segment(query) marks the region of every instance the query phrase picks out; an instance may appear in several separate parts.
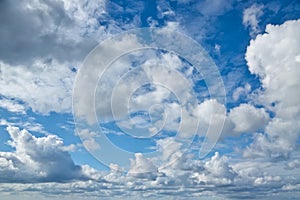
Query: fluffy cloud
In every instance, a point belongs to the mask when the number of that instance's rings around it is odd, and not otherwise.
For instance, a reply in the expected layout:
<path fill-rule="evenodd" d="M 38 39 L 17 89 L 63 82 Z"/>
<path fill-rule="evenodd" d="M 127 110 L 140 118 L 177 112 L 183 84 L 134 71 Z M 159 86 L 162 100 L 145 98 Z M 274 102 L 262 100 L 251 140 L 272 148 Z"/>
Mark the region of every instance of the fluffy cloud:
<path fill-rule="evenodd" d="M 208 195 L 232 198 L 260 198 L 270 193 L 271 199 L 275 196 L 281 199 L 287 196 L 279 197 L 274 192 L 290 191 L 299 195 L 299 185 L 293 180 L 289 183 L 282 177 L 276 175 L 280 169 L 271 168 L 273 173 L 266 172 L 274 163 L 269 163 L 264 160 L 248 161 L 235 160 L 216 153 L 210 158 L 204 160 L 194 159 L 192 155 L 185 155 L 181 150 L 182 144 L 170 138 L 159 140 L 157 144 L 162 152 L 159 159 L 167 162 L 174 161 L 169 167 L 159 169 L 155 164 L 155 159 L 150 159 L 139 153 L 131 161 L 131 167 L 127 175 L 119 166 L 111 164 L 109 173 L 100 173 L 87 165 L 79 166 L 74 163 L 61 139 L 53 135 L 37 138 L 26 131 L 11 126 L 7 129 L 12 139 L 9 144 L 16 150 L 12 152 L 0 152 L 0 188 L 1 196 L 19 192 L 23 198 L 33 199 L 34 190 L 57 198 L 81 199 L 117 196 L 123 199 L 136 195 L 137 198 L 165 198 L 169 195 L 183 196 L 190 199 L 206 198 Z M 5 96 L 0 102 L 0 106 L 8 111 L 25 114 L 29 106 L 33 111 L 45 114 L 52 112 L 70 112 L 72 86 L 75 74 L 77 63 L 96 42 L 106 36 L 107 32 L 120 30 L 113 21 L 106 22 L 108 15 L 105 10 L 106 1 L 81 1 L 77 0 L 51 1 L 33 0 L 29 2 L 21 1 L 17 7 L 15 2 L 0 1 L 0 21 L 4 28 L 0 30 L 0 56 L 0 95 Z M 200 104 L 183 109 L 182 117 L 188 119 L 182 126 L 182 131 L 188 136 L 193 135 L 195 120 L 201 119 L 199 131 L 201 137 L 211 125 L 208 137 L 214 138 L 221 128 L 224 135 L 253 132 L 265 130 L 265 133 L 254 134 L 254 142 L 243 152 L 246 157 L 266 156 L 277 160 L 288 157 L 291 151 L 295 149 L 300 129 L 299 92 L 298 88 L 300 75 L 298 66 L 300 61 L 299 40 L 299 21 L 291 21 L 279 26 L 268 26 L 265 34 L 259 36 L 251 42 L 246 54 L 249 70 L 260 78 L 263 89 L 255 91 L 253 104 L 242 104 L 228 112 L 225 106 L 213 99 L 204 101 Z M 204 1 L 197 5 L 189 0 L 181 0 L 180 3 L 191 3 L 193 9 L 187 12 L 197 12 L 206 17 L 197 17 L 175 13 L 168 4 L 158 6 L 158 11 L 162 18 L 181 17 L 181 22 L 190 32 L 202 36 L 204 28 L 213 21 L 210 16 L 215 17 L 224 13 L 232 8 L 232 1 Z M 255 4 L 244 11 L 243 23 L 256 35 L 259 31 L 259 19 L 262 14 L 262 7 Z M 149 107 L 155 98 L 157 104 L 162 98 L 170 96 L 169 92 L 158 89 L 145 95 L 137 96 L 136 108 Z M 169 130 L 176 130 L 178 122 L 178 104 L 167 102 L 166 106 L 168 115 L 172 117 L 167 125 Z M 90 84 L 96 82 L 99 74 L 91 69 L 80 91 L 88 90 L 93 95 L 94 89 Z M 174 82 L 177 76 L 173 74 L 173 78 L 164 80 L 189 100 L 185 82 Z M 81 134 L 84 143 L 94 149 L 102 148 L 94 141 L 95 133 L 84 130 Z M 92 105 L 94 99 L 82 99 L 80 115 L 94 114 Z M 166 73 L 153 68 L 149 62 L 148 73 L 153 80 L 166 77 Z M 110 49 L 109 54 L 131 45 L 140 46 L 135 38 L 127 38 L 118 49 Z M 236 89 L 233 96 L 236 101 L 242 96 L 247 95 L 251 88 L 247 86 Z M 284 166 L 295 175 L 299 167 L 299 159 L 295 159 Z M 164 65 L 180 66 L 177 58 L 164 54 Z M 180 27 L 178 22 L 165 22 L 171 27 Z M 104 111 L 110 103 L 102 102 L 96 106 L 103 106 Z M 120 96 L 128 92 L 120 88 Z M 268 113 L 276 116 L 270 120 Z M 257 108 L 253 105 L 261 105 L 265 108 Z M 5 120 L 1 120 L 0 124 L 8 124 Z M 126 9 L 116 5 L 122 12 Z M 25 105 L 15 104 L 23 101 Z M 9 13 L 16 17 L 7 17 Z M 31 185 L 26 182 L 36 182 Z M 8 184 L 2 182 L 14 182 Z"/>
<path fill-rule="evenodd" d="M 300 102 L 299 98 L 300 94 L 299 86 L 300 80 L 300 75 L 299 60 L 297 59 L 300 54 L 300 40 L 299 34 L 297 34 L 300 30 L 300 20 L 288 21 L 281 25 L 267 25 L 265 34 L 258 35 L 256 39 L 251 41 L 246 53 L 246 59 L 251 73 L 257 75 L 260 79 L 262 86 L 262 90 L 257 90 L 255 97 L 256 102 L 262 105 L 276 115 L 268 125 L 265 130 L 265 134 L 260 134 L 255 137 L 255 141 L 245 152 L 245 156 L 266 156 L 274 159 L 287 158 L 292 150 L 296 147 L 296 142 L 299 136 L 300 124 L 300 107 L 299 109 Z"/>
<path fill-rule="evenodd" d="M 35 112 L 47 114 L 51 111 L 60 112 L 71 112 L 71 95 L 73 83 L 75 76 L 75 70 L 86 55 L 98 42 L 109 34 L 110 30 L 118 31 L 118 28 L 112 24 L 103 27 L 98 20 L 102 22 L 109 20 L 109 16 L 105 12 L 105 1 L 87 1 L 65 0 L 43 1 L 37 0 L 13 2 L 5 0 L 1 2 L 0 15 L 0 22 L 2 26 L 0 34 L 0 95 L 9 98 L 14 98 L 22 101 L 26 104 L 26 108 L 31 108 Z M 9 105 L 2 102 L 1 106 L 5 108 L 10 109 Z"/>
<path fill-rule="evenodd" d="M 72 90 L 73 81 L 75 74 L 69 66 L 63 63 L 60 63 L 52 59 L 47 61 L 37 60 L 29 67 L 24 65 L 16 65 L 14 66 L 6 64 L 0 61 L 1 78 L 0 81 L 0 95 L 3 95 L 9 98 L 15 98 L 22 101 L 35 112 L 47 114 L 51 111 L 60 112 L 70 112 L 71 108 Z M 7 102 L 5 105 L 3 100 L 1 105 L 9 110 Z M 24 111 L 26 109 L 22 106 Z M 14 107 L 15 110 L 18 107 Z"/>
<path fill-rule="evenodd" d="M 186 155 L 177 160 L 173 165 L 167 168 L 157 169 L 150 159 L 145 158 L 142 154 L 136 154 L 136 158 L 132 160 L 130 171 L 126 174 L 118 165 L 111 164 L 109 172 L 99 172 L 87 166 L 76 167 L 74 172 L 74 164 L 66 162 L 70 158 L 62 148 L 62 142 L 54 136 L 50 136 L 42 138 L 35 138 L 25 131 L 20 131 L 16 128 L 8 128 L 12 138 L 16 138 L 11 142 L 15 144 L 16 152 L 8 154 L 1 152 L 0 157 L 1 181 L 4 182 L 3 179 L 10 180 L 17 183 L 0 183 L 1 187 L 0 192 L 5 192 L 6 195 L 18 192 L 24 194 L 28 191 L 32 191 L 31 195 L 44 194 L 51 194 L 54 199 L 57 194 L 64 194 L 64 197 L 68 197 L 75 192 L 77 197 L 84 195 L 85 198 L 92 198 L 93 196 L 102 197 L 124 198 L 131 197 L 142 198 L 154 196 L 159 196 L 163 198 L 172 195 L 186 196 L 190 199 L 204 197 L 208 194 L 219 197 L 237 198 L 244 197 L 244 192 L 239 190 L 246 187 L 248 191 L 256 192 L 256 195 L 265 195 L 271 186 L 281 187 L 282 178 L 278 176 L 273 176 L 262 172 L 261 168 L 265 168 L 266 164 L 262 163 L 244 162 L 239 162 L 235 164 L 231 164 L 231 159 L 216 152 L 211 158 L 202 161 L 193 159 L 192 156 Z M 49 182 L 45 183 L 35 183 L 17 184 L 30 180 L 33 182 L 48 181 L 54 181 L 53 179 L 46 179 L 43 175 L 47 172 L 51 172 L 51 162 L 38 163 L 44 158 L 49 161 L 49 155 L 45 155 L 45 152 L 50 153 L 52 158 L 57 158 L 60 162 L 53 162 L 57 173 L 51 173 L 57 177 L 63 173 L 64 177 L 56 181 L 63 181 L 64 183 Z M 16 170 L 21 175 L 18 180 L 14 175 Z M 285 186 L 282 189 L 294 190 L 293 187 Z M 73 171 L 72 179 L 65 174 L 72 174 Z M 235 194 L 230 193 L 233 190 L 238 190 Z M 28 163 L 21 163 L 26 159 Z M 22 141 L 22 144 L 17 144 L 18 141 Z M 258 185 L 261 190 L 256 190 Z M 33 149 L 40 152 L 32 152 Z M 84 180 L 71 180 L 73 179 L 82 179 Z"/>
<path fill-rule="evenodd" d="M 263 108 L 255 108 L 254 106 L 247 104 L 241 104 L 241 105 L 232 109 L 229 114 L 229 117 L 235 126 L 233 130 L 237 132 L 243 133 L 248 132 L 246 133 L 251 133 L 259 130 L 263 130 L 268 122 L 269 120 L 269 116 Z"/>
<path fill-rule="evenodd" d="M 25 114 L 26 114 L 26 109 L 24 105 L 20 104 L 17 102 L 12 100 L 6 99 L 0 99 L 0 107 L 3 108 L 4 108 L 10 112 Z"/>
<path fill-rule="evenodd" d="M 231 167 L 228 166 L 228 164 L 227 157 L 221 157 L 217 151 L 214 156 L 211 157 L 211 160 L 207 161 L 205 164 L 205 168 L 213 175 L 217 177 L 224 177 L 229 179 L 233 179 L 234 178 L 236 174 Z"/>
<path fill-rule="evenodd" d="M 132 159 L 131 161 L 131 165 L 128 175 L 131 176 L 138 178 L 155 179 L 156 177 L 157 169 L 151 161 L 143 156 L 141 153 L 136 153 L 135 155 L 135 159 Z"/>
<path fill-rule="evenodd" d="M 20 130 L 16 127 L 9 126 L 7 130 L 12 140 L 8 143 L 16 150 L 13 152 L 0 152 L 0 159 L 1 163 L 0 172 L 1 175 L 0 182 L 38 182 L 53 181 L 57 182 L 78 179 L 84 179 L 88 178 L 84 175 L 80 166 L 75 165 L 71 157 L 67 151 L 61 139 L 54 135 L 50 135 L 38 138 L 32 135 L 27 130 Z"/>
<path fill-rule="evenodd" d="M 242 97 L 244 97 L 248 95 L 251 90 L 251 85 L 247 83 L 247 85 L 246 83 L 244 87 L 242 87 L 242 86 L 235 89 L 232 96 L 233 100 L 236 101 L 240 99 Z"/>
<path fill-rule="evenodd" d="M 225 106 L 219 103 L 215 100 L 207 100 L 197 106 L 195 110 L 195 116 L 199 117 L 200 120 L 199 133 L 203 133 L 200 129 L 207 130 L 209 125 L 211 129 L 211 133 L 206 136 L 210 137 L 210 135 L 216 134 L 216 130 L 220 130 L 224 137 L 225 136 L 232 135 L 242 133 L 252 133 L 260 130 L 264 130 L 269 121 L 269 115 L 264 108 L 257 108 L 250 104 L 241 104 L 238 106 L 233 108 L 227 112 Z"/>

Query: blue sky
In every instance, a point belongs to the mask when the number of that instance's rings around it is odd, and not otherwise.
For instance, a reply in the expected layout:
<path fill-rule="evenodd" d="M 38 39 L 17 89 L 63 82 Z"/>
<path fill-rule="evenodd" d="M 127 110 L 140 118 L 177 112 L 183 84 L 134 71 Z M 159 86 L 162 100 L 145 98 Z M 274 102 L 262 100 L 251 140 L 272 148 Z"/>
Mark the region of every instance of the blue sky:
<path fill-rule="evenodd" d="M 44 1 L 40 0 L 20 1 L 2 0 L 0 5 L 0 199 L 99 199 L 144 199 L 187 199 L 300 199 L 300 159 L 299 155 L 300 115 L 299 87 L 300 79 L 300 2 L 296 0 L 285 1 L 195 0 L 146 1 L 66 0 Z"/>

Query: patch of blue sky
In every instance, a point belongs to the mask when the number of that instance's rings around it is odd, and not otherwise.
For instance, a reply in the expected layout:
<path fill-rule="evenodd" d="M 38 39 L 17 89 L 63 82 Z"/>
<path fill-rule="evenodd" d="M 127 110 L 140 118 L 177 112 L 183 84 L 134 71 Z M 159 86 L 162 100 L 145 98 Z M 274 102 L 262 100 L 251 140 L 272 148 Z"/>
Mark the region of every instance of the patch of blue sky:
<path fill-rule="evenodd" d="M 114 145 L 130 152 L 139 152 L 146 153 L 153 152 L 156 146 L 156 142 L 157 140 L 176 136 L 177 132 L 163 129 L 162 130 L 157 132 L 153 137 L 147 138 L 141 138 L 133 136 L 130 132 L 130 130 L 127 132 L 128 131 L 123 131 L 118 124 L 114 121 L 114 122 L 105 123 L 101 123 L 100 125 L 101 129 L 106 136 Z M 135 129 L 130 129 L 136 131 L 138 129 L 133 127 Z M 146 133 L 141 133 L 142 136 Z M 150 131 L 145 129 L 144 131 Z M 143 130 L 142 128 L 139 130 Z"/>
<path fill-rule="evenodd" d="M 153 148 L 154 147 L 156 146 L 156 141 L 152 138 L 139 138 L 133 137 L 129 135 L 126 134 L 122 135 L 110 134 L 105 136 L 117 147 L 129 152 L 136 153 L 140 152 L 141 153 L 149 153 L 154 151 Z"/>
<path fill-rule="evenodd" d="M 0 151 L 9 152 L 7 151 L 11 151 L 14 149 L 9 145 L 8 145 L 7 141 L 9 141 L 11 139 L 9 135 L 6 130 L 6 126 L 0 126 L 0 136 L 1 134 L 0 141 Z"/>
<path fill-rule="evenodd" d="M 232 136 L 228 136 L 221 138 L 218 142 L 214 147 L 212 151 L 208 153 L 205 157 L 200 159 L 212 158 L 211 157 L 216 153 L 214 152 L 218 152 L 222 155 L 226 155 L 229 156 L 233 158 L 241 158 L 240 152 L 239 151 L 245 148 L 254 141 L 250 134 L 241 134 L 237 136 L 236 135 Z M 193 142 L 189 148 L 187 152 L 194 154 L 195 159 L 199 159 L 198 155 L 202 145 L 204 141 L 204 137 L 202 136 L 196 135 L 194 138 Z"/>

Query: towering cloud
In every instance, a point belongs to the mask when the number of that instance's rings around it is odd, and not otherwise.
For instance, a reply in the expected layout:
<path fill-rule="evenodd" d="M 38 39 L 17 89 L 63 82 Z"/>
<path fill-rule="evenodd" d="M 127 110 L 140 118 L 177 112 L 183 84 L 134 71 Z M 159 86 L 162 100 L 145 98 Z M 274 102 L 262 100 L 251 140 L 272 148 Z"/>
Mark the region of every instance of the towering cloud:
<path fill-rule="evenodd" d="M 80 166 L 75 165 L 71 157 L 63 143 L 62 139 L 54 135 L 50 135 L 38 138 L 32 135 L 27 130 L 21 130 L 16 127 L 9 126 L 7 130 L 12 140 L 8 143 L 16 150 L 13 152 L 0 152 L 0 182 L 44 182 L 49 181 L 60 182 L 74 179 L 79 180 L 88 178 L 84 174 Z"/>
<path fill-rule="evenodd" d="M 265 34 L 258 35 L 256 39 L 251 41 L 247 49 L 246 58 L 250 72 L 258 76 L 263 88 L 258 90 L 255 98 L 258 104 L 264 105 L 269 111 L 274 113 L 275 116 L 268 125 L 265 130 L 265 134 L 259 134 L 255 136 L 255 141 L 245 152 L 245 156 L 266 156 L 274 159 L 287 158 L 289 154 L 295 147 L 297 139 L 300 133 L 300 98 L 299 100 L 300 92 L 299 88 L 300 78 L 300 70 L 299 66 L 300 62 L 300 37 L 298 33 L 300 32 L 300 20 L 288 21 L 281 25 L 269 25 L 266 27 Z"/>

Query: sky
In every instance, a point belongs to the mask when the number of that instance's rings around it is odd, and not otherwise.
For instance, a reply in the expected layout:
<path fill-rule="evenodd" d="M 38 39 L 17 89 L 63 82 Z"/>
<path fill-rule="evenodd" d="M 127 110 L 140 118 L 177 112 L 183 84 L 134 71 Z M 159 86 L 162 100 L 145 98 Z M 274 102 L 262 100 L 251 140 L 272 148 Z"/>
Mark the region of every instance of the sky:
<path fill-rule="evenodd" d="M 252 1 L 232 0 L 147 0 L 142 1 L 128 0 L 22 0 L 16 1 L 0 0 L 0 198 L 4 200 L 33 199 L 49 200 L 56 199 L 67 200 L 88 199 L 296 199 L 300 198 L 300 35 L 300 0 L 273 1 L 269 0 Z"/>

